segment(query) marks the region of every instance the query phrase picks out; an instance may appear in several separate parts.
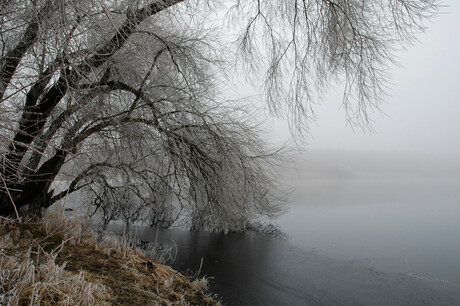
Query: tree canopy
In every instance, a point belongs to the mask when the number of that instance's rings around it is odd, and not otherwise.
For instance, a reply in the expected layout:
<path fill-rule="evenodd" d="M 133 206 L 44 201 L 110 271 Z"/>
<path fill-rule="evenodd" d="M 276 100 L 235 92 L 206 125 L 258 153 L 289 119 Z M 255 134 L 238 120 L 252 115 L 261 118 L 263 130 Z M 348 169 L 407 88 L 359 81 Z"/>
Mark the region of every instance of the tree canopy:
<path fill-rule="evenodd" d="M 306 131 L 312 115 L 315 98 L 334 84 L 345 82 L 344 105 L 349 120 L 357 124 L 367 124 L 368 107 L 377 108 L 384 97 L 389 68 L 394 62 L 394 52 L 411 44 L 424 28 L 424 22 L 436 15 L 440 4 L 435 0 L 389 0 L 365 1 L 299 0 L 249 1 L 229 0 L 1 0 L 0 5 L 0 178 L 0 215 L 6 215 L 25 205 L 46 207 L 78 191 L 87 195 L 96 211 L 103 211 L 106 223 L 112 218 L 134 219 L 147 215 L 151 225 L 167 227 L 185 215 L 190 221 L 190 228 L 230 229 L 243 227 L 247 221 L 260 215 L 275 216 L 280 210 L 275 199 L 277 194 L 271 170 L 277 154 L 269 152 L 258 134 L 257 121 L 249 104 L 244 101 L 230 101 L 224 93 L 234 72 L 255 83 L 262 79 L 265 100 L 275 115 L 288 115 L 294 131 Z"/>

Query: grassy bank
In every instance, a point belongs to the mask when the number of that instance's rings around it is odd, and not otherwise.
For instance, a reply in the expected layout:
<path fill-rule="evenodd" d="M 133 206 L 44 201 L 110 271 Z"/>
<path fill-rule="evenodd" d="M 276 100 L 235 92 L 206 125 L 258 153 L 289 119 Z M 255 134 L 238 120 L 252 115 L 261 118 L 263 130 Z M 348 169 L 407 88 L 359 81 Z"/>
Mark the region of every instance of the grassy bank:
<path fill-rule="evenodd" d="M 206 279 L 191 280 L 158 261 L 131 247 L 127 241 L 113 236 L 98 237 L 88 224 L 78 219 L 65 218 L 63 213 L 56 211 L 48 211 L 39 219 L 30 219 L 21 223 L 2 218 L 0 222 L 0 305 L 219 305 L 206 292 Z"/>

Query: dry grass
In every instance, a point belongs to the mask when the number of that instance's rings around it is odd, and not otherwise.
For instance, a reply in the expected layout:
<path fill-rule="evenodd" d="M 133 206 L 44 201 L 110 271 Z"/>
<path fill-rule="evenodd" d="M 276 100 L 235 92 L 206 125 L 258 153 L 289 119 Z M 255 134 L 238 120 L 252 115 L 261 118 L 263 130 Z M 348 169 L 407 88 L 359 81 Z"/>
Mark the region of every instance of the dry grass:
<path fill-rule="evenodd" d="M 97 242 L 97 237 L 84 221 L 65 217 L 60 209 L 46 212 L 40 220 L 32 220 L 19 224 L 7 219 L 0 219 L 0 305 L 7 305 L 214 305 L 219 305 L 205 291 L 207 284 L 205 278 L 192 281 L 169 267 L 152 260 L 140 251 L 132 248 L 127 240 L 109 236 Z"/>
<path fill-rule="evenodd" d="M 72 239 L 62 240 L 57 245 L 57 239 L 47 244 L 44 231 L 40 238 L 36 239 L 28 227 L 42 226 L 45 224 L 33 223 L 25 225 L 18 225 L 3 219 L 0 223 L 1 232 L 0 241 L 0 304 L 5 305 L 99 305 L 110 304 L 110 298 L 107 288 L 99 282 L 88 282 L 83 272 L 73 273 L 65 269 L 66 263 L 57 264 L 56 260 L 67 241 Z M 52 246 L 52 251 L 45 251 L 44 247 Z"/>

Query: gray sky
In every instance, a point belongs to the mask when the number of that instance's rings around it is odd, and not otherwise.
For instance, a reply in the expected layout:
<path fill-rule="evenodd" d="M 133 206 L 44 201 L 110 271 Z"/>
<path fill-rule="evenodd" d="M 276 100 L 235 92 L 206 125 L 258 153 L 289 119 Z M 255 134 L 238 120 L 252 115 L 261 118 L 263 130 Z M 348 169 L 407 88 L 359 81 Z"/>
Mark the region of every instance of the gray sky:
<path fill-rule="evenodd" d="M 369 134 L 355 128 L 355 131 L 347 126 L 343 110 L 339 109 L 341 101 L 341 92 L 333 93 L 327 96 L 322 104 L 315 108 L 319 120 L 311 128 L 308 151 L 319 149 L 399 151 L 416 151 L 423 154 L 445 157 L 455 157 L 460 156 L 460 30 L 460 0 L 446 0 L 445 4 L 451 6 L 442 10 L 448 12 L 439 16 L 429 25 L 426 33 L 419 35 L 419 43 L 398 56 L 403 67 L 393 69 L 393 85 L 389 91 L 388 104 L 383 105 L 382 110 L 389 116 L 383 118 L 378 114 L 373 114 L 375 134 Z M 287 134 L 284 124 L 275 124 L 281 138 L 285 138 Z"/>

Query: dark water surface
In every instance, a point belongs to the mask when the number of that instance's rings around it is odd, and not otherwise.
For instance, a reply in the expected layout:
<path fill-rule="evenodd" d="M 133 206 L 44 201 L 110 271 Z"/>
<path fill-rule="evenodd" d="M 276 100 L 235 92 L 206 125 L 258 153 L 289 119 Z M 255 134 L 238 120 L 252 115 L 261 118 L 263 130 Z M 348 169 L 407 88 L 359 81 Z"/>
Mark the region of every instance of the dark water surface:
<path fill-rule="evenodd" d="M 160 231 L 144 227 L 135 227 L 136 236 L 142 240 L 177 245 L 177 255 L 174 266 L 183 272 L 199 270 L 202 260 L 201 275 L 210 277 L 210 290 L 220 295 L 224 304 L 231 305 L 460 305 L 460 180 L 393 180 L 311 181 L 295 193 L 289 212 L 279 219 L 280 226 L 291 238 L 287 242 L 254 233 L 229 234 L 185 232 L 177 230 Z M 110 229 L 116 232 L 122 231 L 121 227 L 112 225 Z"/>

